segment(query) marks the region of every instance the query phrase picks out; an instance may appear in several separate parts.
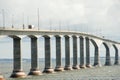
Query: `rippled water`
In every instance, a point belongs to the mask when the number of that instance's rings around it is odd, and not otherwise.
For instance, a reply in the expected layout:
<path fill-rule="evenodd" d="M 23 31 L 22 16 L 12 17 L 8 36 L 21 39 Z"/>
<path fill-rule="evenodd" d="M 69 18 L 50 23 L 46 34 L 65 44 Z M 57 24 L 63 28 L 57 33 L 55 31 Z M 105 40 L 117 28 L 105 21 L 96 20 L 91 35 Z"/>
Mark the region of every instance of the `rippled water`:
<path fill-rule="evenodd" d="M 88 68 L 84 69 L 76 70 L 69 71 L 57 72 L 50 74 L 45 74 L 38 76 L 29 76 L 26 78 L 21 80 L 120 80 L 120 65 L 114 66 L 116 65 L 111 65 L 113 66 L 105 66 L 93 68 Z M 4 76 L 7 80 L 20 80 L 22 79 L 17 79 L 9 78 L 9 77 L 11 74 L 13 69 L 13 65 L 12 61 L 0 61 L 0 70 Z M 30 69 L 30 61 L 26 60 L 24 60 L 23 65 L 23 70 L 24 70 L 26 74 L 28 74 Z M 40 63 L 39 66 L 41 71 L 45 70 L 44 69 L 44 61 L 41 60 L 39 63 Z M 52 60 L 52 65 L 54 69 L 55 66 L 55 60 Z M 104 64 L 104 60 L 102 57 L 101 62 L 103 64 Z M 64 66 L 64 60 L 61 61 L 63 61 L 62 66 Z M 93 62 L 93 60 L 91 60 L 91 65 Z M 113 59 L 112 62 L 113 64 Z M 71 63 L 72 65 L 72 60 Z"/>

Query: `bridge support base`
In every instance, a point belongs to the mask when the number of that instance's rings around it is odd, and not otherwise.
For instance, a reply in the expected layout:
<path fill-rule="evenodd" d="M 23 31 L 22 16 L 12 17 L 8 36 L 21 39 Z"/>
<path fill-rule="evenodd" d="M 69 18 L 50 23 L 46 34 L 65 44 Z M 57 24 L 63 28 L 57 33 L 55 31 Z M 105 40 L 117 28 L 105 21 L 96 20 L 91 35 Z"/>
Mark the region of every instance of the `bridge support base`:
<path fill-rule="evenodd" d="M 55 71 L 51 68 L 45 68 L 43 72 L 44 73 L 53 73 Z"/>
<path fill-rule="evenodd" d="M 87 68 L 92 68 L 92 66 L 90 65 L 86 65 Z"/>
<path fill-rule="evenodd" d="M 72 70 L 72 67 L 68 66 L 65 66 L 64 70 Z"/>
<path fill-rule="evenodd" d="M 78 65 L 76 65 L 71 68 L 75 69 L 80 69 Z"/>
<path fill-rule="evenodd" d="M 41 71 L 37 69 L 31 69 L 29 74 L 27 75 L 41 75 Z"/>
<path fill-rule="evenodd" d="M 111 63 L 108 62 L 108 64 L 106 61 L 105 66 L 111 66 Z"/>
<path fill-rule="evenodd" d="M 81 65 L 79 66 L 81 69 L 85 69 L 87 67 L 85 65 Z"/>
<path fill-rule="evenodd" d="M 12 75 L 9 77 L 14 78 L 25 78 L 27 75 L 22 71 L 13 71 Z"/>
<path fill-rule="evenodd" d="M 64 71 L 63 67 L 56 67 L 54 71 L 59 71 L 57 72 L 61 71 Z"/>
<path fill-rule="evenodd" d="M 99 64 L 95 64 L 92 66 L 97 67 L 101 67 L 103 65 Z"/>
<path fill-rule="evenodd" d="M 119 62 L 118 61 L 113 64 L 115 65 L 119 65 Z"/>

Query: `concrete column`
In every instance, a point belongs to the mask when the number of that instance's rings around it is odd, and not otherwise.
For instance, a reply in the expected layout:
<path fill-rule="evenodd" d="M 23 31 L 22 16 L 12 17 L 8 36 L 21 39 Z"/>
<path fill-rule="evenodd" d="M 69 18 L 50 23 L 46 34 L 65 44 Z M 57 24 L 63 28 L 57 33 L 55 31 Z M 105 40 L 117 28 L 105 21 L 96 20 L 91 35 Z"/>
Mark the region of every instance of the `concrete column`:
<path fill-rule="evenodd" d="M 90 68 L 91 67 L 90 62 L 90 47 L 89 38 L 86 38 L 86 67 Z"/>
<path fill-rule="evenodd" d="M 51 55 L 50 42 L 50 37 L 48 36 L 43 36 L 45 40 L 45 68 L 43 72 L 44 73 L 52 73 L 54 71 L 51 66 Z"/>
<path fill-rule="evenodd" d="M 99 55 L 99 47 L 97 46 L 93 46 L 95 47 L 95 51 L 94 62 L 94 66 L 100 66 L 100 62 Z"/>
<path fill-rule="evenodd" d="M 56 40 L 56 64 L 55 71 L 63 71 L 63 67 L 61 65 L 61 37 L 59 36 L 55 36 Z"/>
<path fill-rule="evenodd" d="M 119 63 L 119 58 L 118 49 L 114 44 L 113 46 L 115 50 L 115 61 L 114 65 L 118 65 Z"/>
<path fill-rule="evenodd" d="M 31 69 L 29 75 L 40 75 L 41 73 L 39 69 L 38 68 L 38 49 L 37 44 L 38 46 L 37 42 L 37 38 L 35 37 L 31 37 Z"/>
<path fill-rule="evenodd" d="M 75 69 L 79 69 L 78 64 L 77 57 L 78 59 L 77 54 L 77 37 L 76 36 L 72 36 L 73 38 L 73 67 L 71 68 Z"/>
<path fill-rule="evenodd" d="M 13 67 L 14 65 L 14 67 L 12 75 L 9 77 L 16 78 L 22 78 L 26 77 L 26 75 L 23 71 L 22 69 L 21 56 L 21 38 L 16 37 L 14 38 L 13 39 L 13 54 L 14 52 L 13 56 L 14 60 L 13 58 L 14 63 Z"/>
<path fill-rule="evenodd" d="M 84 38 L 83 37 L 79 37 L 80 41 L 80 68 L 85 68 L 84 59 Z"/>
<path fill-rule="evenodd" d="M 92 38 L 91 41 L 93 44 L 95 49 L 93 50 L 95 50 L 94 53 L 94 62 L 93 66 L 98 67 L 102 66 L 100 64 L 99 51 L 99 43 L 98 45 L 96 40 L 96 43 Z"/>
<path fill-rule="evenodd" d="M 65 66 L 64 70 L 72 70 L 72 67 L 70 65 L 70 49 L 69 40 L 69 36 L 66 35 L 65 38 Z"/>
<path fill-rule="evenodd" d="M 108 45 L 104 43 L 106 50 L 106 60 L 105 64 L 106 66 L 110 66 L 111 65 L 110 52 Z"/>

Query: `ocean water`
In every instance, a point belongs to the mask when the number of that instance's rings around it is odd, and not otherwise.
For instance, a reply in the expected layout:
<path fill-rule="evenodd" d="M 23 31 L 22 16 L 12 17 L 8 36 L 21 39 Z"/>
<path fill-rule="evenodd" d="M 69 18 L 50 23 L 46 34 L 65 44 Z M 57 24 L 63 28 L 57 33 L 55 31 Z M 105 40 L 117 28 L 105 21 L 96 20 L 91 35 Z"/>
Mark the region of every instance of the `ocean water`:
<path fill-rule="evenodd" d="M 120 65 L 104 66 L 104 63 L 105 58 L 100 58 L 101 62 L 101 63 L 103 66 L 101 67 L 95 67 L 83 69 L 75 70 L 68 71 L 58 72 L 53 73 L 49 74 L 45 74 L 45 73 L 39 76 L 27 76 L 27 77 L 23 79 L 19 79 L 9 78 L 10 74 L 11 75 L 13 68 L 13 61 L 10 59 L 4 59 L 0 60 L 0 71 L 4 76 L 6 79 L 7 80 L 120 80 Z M 29 73 L 30 69 L 30 59 L 24 59 L 22 63 L 23 65 L 23 71 L 27 74 Z M 39 67 L 41 71 L 41 73 L 44 69 L 44 59 L 40 59 L 39 62 Z M 55 59 L 52 59 L 52 66 L 54 69 L 55 65 Z M 92 64 L 94 59 L 92 57 L 91 60 L 91 66 Z M 64 59 L 62 59 L 62 62 L 64 62 Z M 114 61 L 115 60 L 112 60 L 112 64 Z M 72 65 L 72 60 L 71 62 L 71 67 Z M 61 65 L 64 67 L 64 64 Z"/>

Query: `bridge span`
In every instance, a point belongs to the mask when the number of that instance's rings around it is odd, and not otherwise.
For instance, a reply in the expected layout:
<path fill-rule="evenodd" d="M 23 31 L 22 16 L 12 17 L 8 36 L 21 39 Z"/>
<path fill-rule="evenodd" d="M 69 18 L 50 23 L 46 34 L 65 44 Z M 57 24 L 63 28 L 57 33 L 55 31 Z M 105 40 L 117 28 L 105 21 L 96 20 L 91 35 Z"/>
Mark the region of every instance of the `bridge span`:
<path fill-rule="evenodd" d="M 39 69 L 38 66 L 38 45 L 37 40 L 40 36 L 44 37 L 45 43 L 45 67 L 43 73 L 47 73 L 51 73 L 55 71 L 72 70 L 72 69 L 89 68 L 93 66 L 91 65 L 90 62 L 90 40 L 94 46 L 95 49 L 94 54 L 94 66 L 98 67 L 101 65 L 100 62 L 99 55 L 100 45 L 103 44 L 106 50 L 106 59 L 105 64 L 106 66 L 110 66 L 111 65 L 110 50 L 111 45 L 115 50 L 115 59 L 114 64 L 117 65 L 119 64 L 119 49 L 120 43 L 116 41 L 111 40 L 99 37 L 91 34 L 78 32 L 70 31 L 52 31 L 31 29 L 8 29 L 0 28 L 0 37 L 7 36 L 12 38 L 13 40 L 13 58 L 14 63 L 13 66 L 13 71 L 10 77 L 14 78 L 25 77 L 27 76 L 24 72 L 22 68 L 22 64 L 21 49 L 21 39 L 26 36 L 28 36 L 31 40 L 31 68 L 29 74 L 30 75 L 41 75 L 42 73 Z M 51 54 L 50 41 L 51 35 L 55 37 L 56 41 L 56 68 L 54 69 L 52 68 L 51 63 Z M 65 67 L 61 66 L 61 37 L 62 35 L 65 39 Z M 73 41 L 73 64 L 71 67 L 70 60 L 70 37 L 72 37 Z M 77 60 L 78 58 L 77 45 L 80 45 L 80 62 L 79 64 Z M 84 59 L 86 53 L 86 65 Z M 78 44 L 77 39 L 79 39 L 79 43 Z M 2 74 L 1 76 L 1 80 L 3 78 Z M 84 53 L 84 47 L 86 51 Z M 85 45 L 84 43 L 85 41 Z"/>

